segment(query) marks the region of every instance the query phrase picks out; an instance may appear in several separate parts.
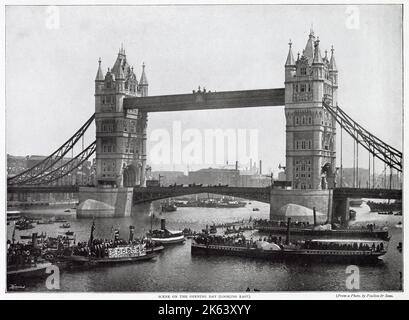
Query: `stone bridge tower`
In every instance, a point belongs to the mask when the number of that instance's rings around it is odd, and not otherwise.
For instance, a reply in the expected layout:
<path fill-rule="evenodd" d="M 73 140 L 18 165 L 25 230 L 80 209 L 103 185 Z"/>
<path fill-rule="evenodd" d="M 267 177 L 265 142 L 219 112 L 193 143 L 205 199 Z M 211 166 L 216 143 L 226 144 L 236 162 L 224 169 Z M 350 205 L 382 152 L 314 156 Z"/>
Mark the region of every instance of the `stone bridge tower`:
<path fill-rule="evenodd" d="M 322 105 L 324 99 L 335 107 L 337 103 L 338 73 L 335 61 L 334 50 L 331 48 L 331 57 L 328 59 L 326 50 L 323 58 L 320 49 L 320 41 L 311 29 L 305 49 L 297 55 L 297 60 L 295 60 L 292 51 L 292 42 L 289 43 L 289 50 L 285 66 L 285 105 L 286 127 L 286 172 L 287 180 L 291 181 L 293 189 L 326 189 L 335 187 L 336 163 L 335 143 L 336 139 L 336 125 L 335 121 Z"/>
<path fill-rule="evenodd" d="M 104 77 L 101 67 L 101 59 L 99 65 L 95 81 L 95 109 L 96 131 L 96 175 L 97 185 L 105 185 L 113 187 L 124 187 L 143 186 L 145 182 L 146 154 L 146 135 L 147 115 L 136 110 L 124 111 L 123 106 L 123 100 L 127 97 L 146 96 L 148 92 L 148 83 L 145 73 L 145 65 L 143 65 L 142 75 L 138 83 L 133 67 L 128 63 L 125 50 L 121 47 L 113 67 L 108 69 Z"/>

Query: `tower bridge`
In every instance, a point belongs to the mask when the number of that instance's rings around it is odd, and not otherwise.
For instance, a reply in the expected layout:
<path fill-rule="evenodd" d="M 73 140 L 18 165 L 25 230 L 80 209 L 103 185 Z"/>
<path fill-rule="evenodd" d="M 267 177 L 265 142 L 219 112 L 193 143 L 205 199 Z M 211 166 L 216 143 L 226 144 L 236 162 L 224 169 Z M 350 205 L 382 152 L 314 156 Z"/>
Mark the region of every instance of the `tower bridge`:
<path fill-rule="evenodd" d="M 135 203 L 160 199 L 172 196 L 202 192 L 208 192 L 233 195 L 270 203 L 272 217 L 277 211 L 279 205 L 291 203 L 320 208 L 322 212 L 333 211 L 345 221 L 348 214 L 348 198 L 363 196 L 394 198 L 401 198 L 401 190 L 357 189 L 342 189 L 342 141 L 341 146 L 341 167 L 336 167 L 336 145 L 337 123 L 342 131 L 347 132 L 355 141 L 357 150 L 359 145 L 365 148 L 373 160 L 379 159 L 392 169 L 402 172 L 402 153 L 366 130 L 345 113 L 338 105 L 338 71 L 333 47 L 329 57 L 327 49 L 322 56 L 319 39 L 311 30 L 304 50 L 294 58 L 291 40 L 284 68 L 284 88 L 215 92 L 200 90 L 187 94 L 148 96 L 148 83 L 144 63 L 139 82 L 133 68 L 129 63 L 125 50 L 121 48 L 112 68 L 103 73 L 100 58 L 95 81 L 95 114 L 75 134 L 50 156 L 35 166 L 15 176 L 8 179 L 8 193 L 15 193 L 24 190 L 47 190 L 60 188 L 58 180 L 73 171 L 94 153 L 96 153 L 96 187 L 78 187 L 80 203 L 93 199 L 112 206 L 113 215 L 130 215 L 132 198 Z M 211 190 L 190 188 L 145 188 L 147 159 L 146 132 L 149 112 L 154 112 L 194 110 L 213 110 L 225 108 L 276 107 L 284 106 L 286 122 L 286 178 L 292 186 L 291 190 L 268 188 L 241 188 L 225 187 Z M 70 162 L 61 164 L 61 159 L 71 150 L 95 119 L 97 139 Z M 338 170 L 341 175 L 341 186 L 336 185 Z M 375 176 L 372 181 L 375 188 Z"/>

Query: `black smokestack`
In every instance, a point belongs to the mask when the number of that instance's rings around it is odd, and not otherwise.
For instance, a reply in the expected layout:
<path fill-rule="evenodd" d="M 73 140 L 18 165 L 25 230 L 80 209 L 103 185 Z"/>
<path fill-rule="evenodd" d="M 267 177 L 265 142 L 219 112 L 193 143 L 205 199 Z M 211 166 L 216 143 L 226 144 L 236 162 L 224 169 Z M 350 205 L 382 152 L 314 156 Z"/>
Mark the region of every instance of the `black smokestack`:
<path fill-rule="evenodd" d="M 313 207 L 313 216 L 314 226 L 318 225 L 317 224 L 316 217 L 316 209 L 317 208 Z"/>
<path fill-rule="evenodd" d="M 259 163 L 259 172 L 261 176 L 262 173 L 262 160 L 260 160 Z"/>
<path fill-rule="evenodd" d="M 134 231 L 135 227 L 134 226 L 130 226 L 129 229 L 129 242 L 133 242 L 134 236 Z"/>
<path fill-rule="evenodd" d="M 236 161 L 235 164 L 235 169 L 237 172 L 238 168 L 238 161 Z"/>
<path fill-rule="evenodd" d="M 287 222 L 287 226 L 286 241 L 286 245 L 289 245 L 290 241 L 290 231 L 291 217 L 289 217 Z"/>
<path fill-rule="evenodd" d="M 161 230 L 165 230 L 166 228 L 166 219 L 161 219 Z"/>
<path fill-rule="evenodd" d="M 38 245 L 37 240 L 37 233 L 33 233 L 32 236 L 32 244 L 33 248 L 37 248 L 37 243 Z"/>

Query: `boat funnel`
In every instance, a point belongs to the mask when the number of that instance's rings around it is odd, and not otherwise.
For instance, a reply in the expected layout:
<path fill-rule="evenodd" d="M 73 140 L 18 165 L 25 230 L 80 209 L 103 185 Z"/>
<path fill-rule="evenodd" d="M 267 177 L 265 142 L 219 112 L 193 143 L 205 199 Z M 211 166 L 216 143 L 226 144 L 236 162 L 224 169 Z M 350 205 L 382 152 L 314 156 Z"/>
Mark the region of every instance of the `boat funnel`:
<path fill-rule="evenodd" d="M 33 248 L 37 248 L 38 243 L 37 242 L 37 233 L 33 233 L 32 236 L 32 244 Z"/>
<path fill-rule="evenodd" d="M 313 216 L 314 228 L 317 224 L 316 215 L 316 209 L 317 208 L 313 207 Z"/>
<path fill-rule="evenodd" d="M 161 230 L 165 230 L 166 228 L 166 219 L 161 219 Z"/>
<path fill-rule="evenodd" d="M 291 217 L 288 217 L 287 224 L 286 242 L 286 245 L 289 245 L 290 243 L 290 231 Z"/>
<path fill-rule="evenodd" d="M 134 232 L 135 228 L 134 226 L 130 226 L 129 229 L 129 242 L 132 242 L 134 238 Z"/>

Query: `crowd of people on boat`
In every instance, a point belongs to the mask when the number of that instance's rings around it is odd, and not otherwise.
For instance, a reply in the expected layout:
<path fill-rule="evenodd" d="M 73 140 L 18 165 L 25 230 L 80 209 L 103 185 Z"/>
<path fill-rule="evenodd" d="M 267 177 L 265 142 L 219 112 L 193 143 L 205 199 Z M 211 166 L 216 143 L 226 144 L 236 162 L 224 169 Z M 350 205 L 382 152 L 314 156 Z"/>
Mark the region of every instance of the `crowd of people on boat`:
<path fill-rule="evenodd" d="M 249 248 L 252 247 L 256 247 L 256 243 L 251 240 L 247 240 L 243 235 L 236 234 L 231 236 L 211 235 L 210 235 L 201 234 L 196 237 L 195 236 L 195 241 L 197 244 L 210 245 L 221 245 L 226 246 L 245 247 Z"/>
<path fill-rule="evenodd" d="M 182 231 L 185 236 L 195 236 L 199 233 L 197 231 L 193 230 L 190 228 L 184 228 L 183 231 Z"/>
<path fill-rule="evenodd" d="M 21 266 L 33 264 L 37 262 L 37 260 L 41 255 L 41 249 L 35 248 L 34 249 L 32 245 L 28 244 L 19 243 L 19 242 L 13 244 L 9 239 L 7 242 L 7 266 L 14 265 Z"/>
<path fill-rule="evenodd" d="M 241 226 L 237 228 L 235 226 L 229 227 L 226 228 L 225 233 L 225 234 L 238 233 L 254 229 L 253 226 L 248 225 L 246 226 Z"/>
<path fill-rule="evenodd" d="M 123 239 L 114 239 L 116 240 L 108 239 L 93 239 L 92 244 L 86 241 L 80 242 L 76 246 L 72 248 L 72 254 L 82 256 L 93 256 L 99 258 L 103 258 L 108 257 L 108 249 L 123 246 L 140 245 L 138 244 L 144 243 L 147 249 L 154 247 L 154 243 L 146 239 L 140 240 L 142 239 L 136 239 L 131 241 L 127 241 Z"/>
<path fill-rule="evenodd" d="M 287 221 L 277 220 L 259 219 L 255 219 L 254 222 L 254 226 L 257 227 L 287 227 Z M 298 220 L 290 222 L 290 227 L 295 228 L 306 228 L 312 226 L 308 221 L 296 221 Z"/>
<path fill-rule="evenodd" d="M 288 223 L 286 222 L 288 221 L 277 220 L 259 219 L 255 219 L 254 222 L 254 226 L 255 228 L 260 227 L 277 227 L 286 228 Z M 378 226 L 374 223 L 370 223 L 366 225 L 364 225 L 358 224 L 349 226 L 348 229 L 353 230 L 367 230 L 372 232 L 375 231 L 379 230 L 383 227 L 382 226 Z M 302 221 L 293 221 L 291 222 L 290 223 L 290 227 L 293 228 L 309 228 L 313 227 L 313 224 L 310 224 L 307 220 L 306 222 Z"/>
<path fill-rule="evenodd" d="M 314 241 L 306 241 L 300 246 L 304 249 L 327 250 L 345 250 L 362 251 L 366 251 L 379 252 L 384 251 L 384 246 L 382 242 L 378 243 L 379 244 L 372 243 L 372 246 L 368 243 L 357 242 L 349 243 L 324 242 Z"/>

